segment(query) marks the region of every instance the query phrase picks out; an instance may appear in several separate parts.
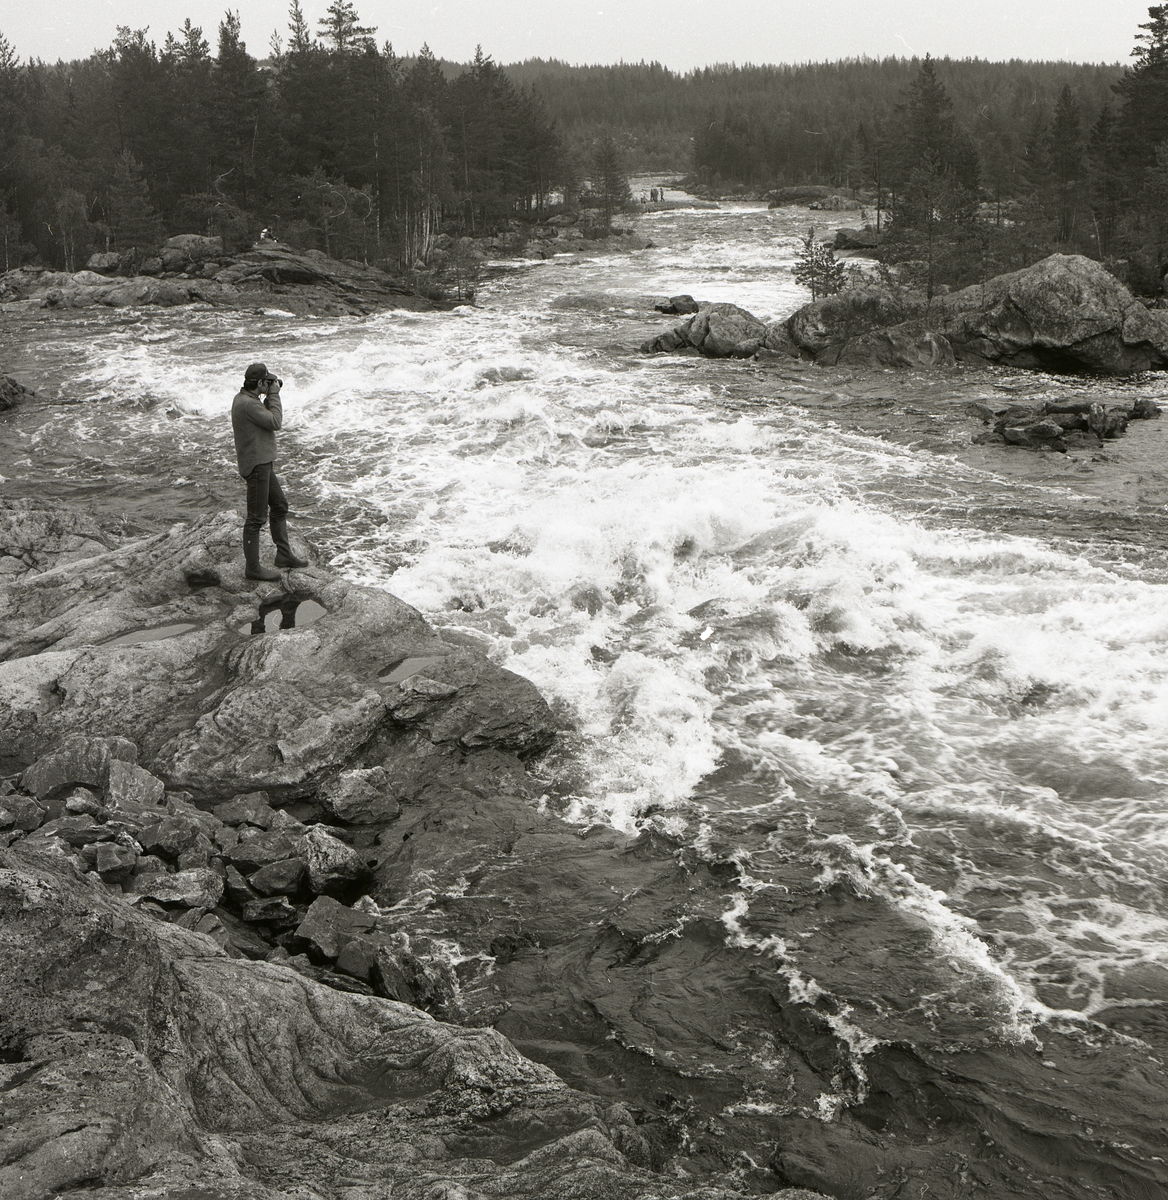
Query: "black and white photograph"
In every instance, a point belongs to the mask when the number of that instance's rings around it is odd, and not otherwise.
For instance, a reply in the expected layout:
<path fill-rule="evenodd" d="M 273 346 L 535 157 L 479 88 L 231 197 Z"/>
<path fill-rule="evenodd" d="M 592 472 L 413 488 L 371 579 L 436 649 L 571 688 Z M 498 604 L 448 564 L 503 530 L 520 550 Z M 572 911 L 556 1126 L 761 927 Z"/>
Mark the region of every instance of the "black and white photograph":
<path fill-rule="evenodd" d="M 724 0 L 720 3 L 319 0 L 8 0 L 0 9 L 0 1200 L 1168 1200 L 1168 5 L 1139 0 Z"/>

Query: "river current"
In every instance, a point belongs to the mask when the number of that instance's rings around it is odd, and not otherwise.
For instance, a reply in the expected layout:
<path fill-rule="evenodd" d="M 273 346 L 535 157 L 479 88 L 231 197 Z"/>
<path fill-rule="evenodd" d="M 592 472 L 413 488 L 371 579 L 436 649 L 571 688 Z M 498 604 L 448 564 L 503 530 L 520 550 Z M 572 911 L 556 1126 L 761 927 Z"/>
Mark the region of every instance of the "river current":
<path fill-rule="evenodd" d="M 1111 383 L 1010 372 L 866 375 L 636 354 L 638 343 L 668 322 L 651 312 L 652 299 L 682 292 L 737 303 L 766 319 L 787 315 L 808 298 L 790 275 L 799 231 L 825 215 L 741 205 L 640 217 L 654 247 L 628 256 L 568 254 L 543 263 L 497 264 L 473 306 L 436 314 L 391 312 L 361 320 L 305 319 L 279 311 L 35 314 L 8 323 L 6 368 L 63 403 L 6 418 L 2 493 L 55 495 L 124 516 L 128 530 L 241 504 L 226 415 L 244 364 L 260 357 L 284 379 L 283 471 L 296 526 L 345 577 L 390 590 L 540 687 L 565 726 L 559 747 L 536 769 L 546 788 L 540 807 L 576 823 L 647 835 L 725 869 L 717 947 L 811 1013 L 846 1061 L 808 1100 L 771 1081 L 762 1034 L 726 1031 L 716 1053 L 751 1081 L 740 1110 L 762 1125 L 795 1113 L 827 1129 L 855 1112 L 873 1137 L 916 1103 L 919 1134 L 944 1106 L 896 1094 L 888 1062 L 910 1053 L 950 1108 L 1009 1143 L 1012 1167 L 925 1177 L 933 1195 L 1010 1195 L 1168 1196 L 1168 1012 L 1168 592 L 1161 494 L 1134 490 L 1131 503 L 1112 503 L 1087 477 L 1092 465 L 967 444 L 970 432 L 940 418 L 971 398 L 1091 389 L 1159 396 L 1156 380 Z M 621 1043 L 699 1078 L 713 1056 L 645 1016 L 609 1022 Z M 685 913 L 653 934 L 660 943 L 685 936 Z"/>

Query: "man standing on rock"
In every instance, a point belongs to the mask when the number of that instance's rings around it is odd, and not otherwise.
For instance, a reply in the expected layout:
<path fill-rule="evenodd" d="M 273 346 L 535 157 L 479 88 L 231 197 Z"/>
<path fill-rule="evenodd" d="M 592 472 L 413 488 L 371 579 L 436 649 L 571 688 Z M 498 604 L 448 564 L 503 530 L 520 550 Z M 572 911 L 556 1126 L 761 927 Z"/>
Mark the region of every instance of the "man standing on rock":
<path fill-rule="evenodd" d="M 279 571 L 266 568 L 260 564 L 259 537 L 264 524 L 268 520 L 272 539 L 277 549 L 275 566 L 279 568 L 302 568 L 308 565 L 307 561 L 293 554 L 288 538 L 287 521 L 288 503 L 275 472 L 276 433 L 282 426 L 281 380 L 270 374 L 264 363 L 253 363 L 246 368 L 243 387 L 233 400 L 232 423 L 239 472 L 247 484 L 247 512 L 243 532 L 246 579 L 275 581 L 280 579 Z"/>

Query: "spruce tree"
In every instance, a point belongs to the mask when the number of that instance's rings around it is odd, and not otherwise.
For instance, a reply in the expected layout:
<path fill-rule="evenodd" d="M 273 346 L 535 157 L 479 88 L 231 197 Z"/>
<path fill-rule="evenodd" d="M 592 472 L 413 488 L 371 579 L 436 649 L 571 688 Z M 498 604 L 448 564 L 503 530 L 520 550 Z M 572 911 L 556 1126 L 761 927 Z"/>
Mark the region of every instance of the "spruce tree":
<path fill-rule="evenodd" d="M 1097 252 L 1102 259 L 1108 257 L 1112 252 L 1123 205 L 1124 188 L 1119 149 L 1118 122 L 1113 108 L 1104 107 L 1090 133 L 1087 151 L 1091 211 Z"/>
<path fill-rule="evenodd" d="M 605 228 L 611 227 L 612 215 L 631 201 L 631 192 L 621 152 L 611 133 L 605 133 L 597 142 L 593 150 L 591 165 L 592 198 L 601 210 Z"/>
<path fill-rule="evenodd" d="M 1112 88 L 1122 101 L 1118 125 L 1120 151 L 1130 177 L 1155 165 L 1155 148 L 1168 138 L 1168 3 L 1149 7 L 1149 22 L 1140 25 L 1132 55 L 1136 62 Z"/>
<path fill-rule="evenodd" d="M 139 261 L 160 245 L 163 237 L 163 228 L 159 215 L 150 201 L 148 187 L 142 175 L 141 166 L 129 151 L 125 150 L 115 159 L 113 178 L 108 190 L 107 214 L 115 247 L 120 250 L 136 250 Z"/>
<path fill-rule="evenodd" d="M 1048 155 L 1051 205 L 1057 225 L 1057 238 L 1062 243 L 1068 243 L 1074 234 L 1076 220 L 1082 199 L 1085 171 L 1085 149 L 1080 112 L 1076 98 L 1068 85 L 1062 89 L 1051 124 Z"/>

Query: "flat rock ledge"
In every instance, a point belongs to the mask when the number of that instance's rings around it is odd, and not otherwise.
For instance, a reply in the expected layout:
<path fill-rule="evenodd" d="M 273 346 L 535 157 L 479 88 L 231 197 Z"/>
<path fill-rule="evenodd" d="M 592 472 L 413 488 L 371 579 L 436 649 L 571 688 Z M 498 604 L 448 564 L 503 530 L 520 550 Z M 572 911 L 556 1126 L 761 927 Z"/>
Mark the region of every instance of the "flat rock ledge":
<path fill-rule="evenodd" d="M 367 895 L 401 816 L 470 797 L 485 813 L 532 799 L 524 762 L 555 739 L 555 722 L 535 687 L 428 624 L 397 598 L 348 584 L 315 565 L 259 586 L 242 578 L 234 513 L 127 542 L 85 516 L 29 502 L 0 503 L 0 1135 L 0 1195 L 10 1200 L 76 1195 L 95 1200 L 476 1200 L 485 1197 L 617 1200 L 739 1200 L 732 1174 L 696 1183 L 652 1170 L 654 1153 L 627 1106 L 573 1090 L 488 1025 L 496 1012 L 462 991 L 447 948 L 412 928 L 413 910 L 381 907 Z M 268 631 L 264 612 L 294 615 L 304 605 L 316 619 Z M 783 1200 L 816 1200 L 815 1193 L 786 1187 Z"/>
<path fill-rule="evenodd" d="M 129 277 L 114 272 L 131 270 L 114 255 L 95 255 L 87 269 L 70 273 L 23 267 L 0 275 L 0 302 L 32 302 L 43 308 L 64 310 L 89 308 L 164 307 L 199 304 L 220 308 L 270 307 L 305 315 L 363 315 L 387 309 L 433 310 L 441 306 L 410 290 L 384 271 L 361 263 L 333 259 L 318 250 L 301 253 L 277 244 L 257 247 L 237 255 L 224 255 L 218 239 L 189 236 L 172 238 L 160 257 L 140 265 L 146 269 Z"/>
<path fill-rule="evenodd" d="M 0 987 L 6 1001 L 0 1021 L 0 1194 L 7 1200 L 40 1200 L 73 1194 L 92 1200 L 470 1200 L 481 1197 L 736 1200 L 730 1188 L 691 1188 L 635 1165 L 644 1152 L 629 1110 L 568 1089 L 551 1071 L 524 1058 L 496 1030 L 448 1025 L 405 1003 L 336 991 L 277 963 L 232 959 L 207 935 L 145 916 L 61 854 L 22 843 L 0 853 Z M 785 1200 L 813 1195 L 788 1188 Z"/>
<path fill-rule="evenodd" d="M 1124 374 L 1168 368 L 1168 317 L 1141 304 L 1101 264 L 1082 256 L 1055 254 L 1031 266 L 929 301 L 915 294 L 878 287 L 853 288 L 804 306 L 784 321 L 767 324 L 734 305 L 707 305 L 701 313 L 642 345 L 642 352 L 697 352 L 710 357 L 802 357 L 827 366 L 925 369 L 950 366 L 959 361 L 976 365 L 1003 365 L 1061 372 Z"/>

